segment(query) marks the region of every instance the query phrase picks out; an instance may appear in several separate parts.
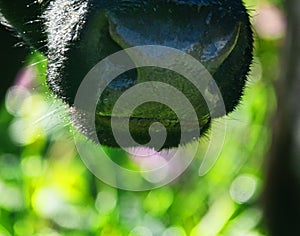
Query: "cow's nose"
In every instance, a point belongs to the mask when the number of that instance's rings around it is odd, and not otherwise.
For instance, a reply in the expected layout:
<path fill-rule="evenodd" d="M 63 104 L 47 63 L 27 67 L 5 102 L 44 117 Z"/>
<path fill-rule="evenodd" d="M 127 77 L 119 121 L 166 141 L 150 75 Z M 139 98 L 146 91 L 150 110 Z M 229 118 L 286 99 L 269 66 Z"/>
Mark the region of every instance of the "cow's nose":
<path fill-rule="evenodd" d="M 151 0 L 147 1 L 137 0 L 119 0 L 103 1 L 95 0 L 94 3 L 98 2 L 97 14 L 88 21 L 81 45 L 89 51 L 77 50 L 78 55 L 87 55 L 94 60 L 100 60 L 118 51 L 134 46 L 154 45 L 165 46 L 177 49 L 192 56 L 202 63 L 211 74 L 219 89 L 225 105 L 226 113 L 231 112 L 239 102 L 245 86 L 246 77 L 252 60 L 253 40 L 249 17 L 245 8 L 240 0 Z M 114 147 L 119 146 L 114 136 L 111 121 L 116 120 L 117 131 L 122 134 L 128 131 L 123 126 L 123 122 L 127 120 L 130 108 L 122 107 L 122 114 L 117 114 L 113 112 L 115 105 L 121 99 L 124 92 L 130 93 L 136 85 L 149 84 L 143 82 L 156 81 L 173 86 L 190 102 L 197 116 L 195 120 L 188 120 L 190 125 L 186 131 L 181 130 L 180 121 L 176 113 L 172 109 L 162 102 L 156 102 L 157 95 L 161 98 L 170 97 L 180 104 L 183 102 L 173 95 L 157 91 L 156 83 L 151 83 L 148 90 L 135 96 L 135 100 L 141 99 L 146 95 L 153 94 L 155 99 L 143 103 L 130 113 L 130 133 L 139 144 L 147 144 L 149 140 L 149 127 L 155 122 L 159 122 L 166 128 L 167 134 L 166 140 L 162 148 L 177 147 L 181 142 L 181 133 L 187 132 L 190 139 L 183 142 L 186 143 L 197 138 L 193 131 L 199 129 L 202 135 L 208 129 L 212 118 L 223 115 L 224 112 L 211 115 L 205 97 L 207 95 L 212 98 L 209 85 L 203 85 L 203 90 L 205 94 L 201 94 L 197 88 L 185 78 L 179 74 L 162 68 L 145 67 L 137 67 L 118 76 L 105 87 L 97 104 L 96 121 L 96 130 L 100 143 Z M 76 56 L 72 68 L 76 69 L 77 65 L 81 66 L 78 62 L 86 63 L 85 57 Z M 129 54 L 125 55 L 134 64 L 139 64 Z M 163 133 L 163 129 L 158 128 L 154 131 L 159 134 Z M 87 135 L 94 132 L 85 127 Z M 131 101 L 125 101 L 124 105 L 132 105 Z M 135 146 L 129 140 L 126 146 Z M 195 79 L 202 79 L 197 74 Z"/>

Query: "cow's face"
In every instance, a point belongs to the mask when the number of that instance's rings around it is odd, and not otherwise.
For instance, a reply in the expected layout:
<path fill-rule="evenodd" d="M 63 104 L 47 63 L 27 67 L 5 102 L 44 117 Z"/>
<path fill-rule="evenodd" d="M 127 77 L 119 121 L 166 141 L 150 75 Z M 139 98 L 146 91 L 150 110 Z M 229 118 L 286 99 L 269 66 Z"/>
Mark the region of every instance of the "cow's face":
<path fill-rule="evenodd" d="M 78 127 L 89 137 L 92 131 L 86 125 L 85 116 L 78 112 L 74 103 L 78 89 L 85 76 L 98 62 L 119 51 L 133 46 L 154 45 L 165 46 L 177 49 L 190 55 L 202 63 L 214 79 L 221 93 L 227 113 L 232 111 L 238 103 L 242 94 L 246 78 L 252 58 L 252 33 L 247 12 L 240 0 L 181 0 L 150 1 L 132 0 L 127 1 L 119 0 L 104 1 L 96 0 L 87 1 L 79 0 L 74 1 L 58 0 L 35 3 L 38 15 L 40 29 L 43 40 L 43 51 L 48 58 L 48 83 L 51 89 L 63 100 L 73 107 L 73 116 Z M 118 76 L 107 85 L 98 101 L 95 117 L 96 127 L 95 132 L 102 144 L 114 147 L 118 146 L 113 134 L 110 123 L 114 105 L 123 92 L 138 84 L 153 81 L 166 83 L 178 89 L 192 104 L 197 115 L 196 125 L 202 133 L 208 129 L 211 119 L 219 115 L 212 116 L 205 99 L 193 85 L 179 74 L 165 69 L 149 67 L 141 67 L 132 69 Z M 168 137 L 163 147 L 175 147 L 180 143 L 180 122 L 177 115 L 165 105 L 151 101 L 142 105 L 133 112 L 130 122 L 130 129 L 137 142 L 144 144 L 149 141 L 148 129 L 153 122 L 161 122 L 168 131 Z M 155 96 L 155 88 L 149 88 L 149 92 Z M 27 35 L 27 41 L 35 44 L 34 40 Z M 121 115 L 118 119 L 128 118 Z M 138 63 L 132 59 L 133 64 Z M 1 7 L 6 4 L 1 3 Z"/>

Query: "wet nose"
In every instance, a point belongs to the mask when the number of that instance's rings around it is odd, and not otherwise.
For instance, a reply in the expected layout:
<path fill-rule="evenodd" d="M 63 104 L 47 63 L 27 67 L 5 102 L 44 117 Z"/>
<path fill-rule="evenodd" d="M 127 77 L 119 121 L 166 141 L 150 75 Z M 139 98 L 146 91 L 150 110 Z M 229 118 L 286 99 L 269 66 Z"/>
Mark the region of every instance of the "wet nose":
<path fill-rule="evenodd" d="M 227 112 L 232 111 L 240 99 L 252 58 L 252 32 L 247 12 L 241 1 L 236 1 L 226 0 L 222 1 L 212 0 L 183 0 L 181 1 L 160 1 L 158 5 L 155 1 L 120 1 L 120 4 L 116 4 L 107 11 L 107 18 L 109 26 L 109 33 L 112 40 L 122 48 L 126 48 L 134 46 L 151 45 L 155 45 L 166 46 L 178 49 L 189 54 L 202 63 L 213 76 L 222 94 L 225 104 Z M 155 77 L 155 80 L 163 80 L 162 78 L 158 78 L 162 73 L 157 76 L 152 71 L 148 72 L 144 69 L 138 69 L 137 76 L 133 75 L 128 77 L 135 77 L 136 82 L 143 82 Z M 186 87 L 184 80 L 179 79 L 178 82 L 174 82 L 178 88 Z M 171 81 L 176 81 L 173 77 Z"/>

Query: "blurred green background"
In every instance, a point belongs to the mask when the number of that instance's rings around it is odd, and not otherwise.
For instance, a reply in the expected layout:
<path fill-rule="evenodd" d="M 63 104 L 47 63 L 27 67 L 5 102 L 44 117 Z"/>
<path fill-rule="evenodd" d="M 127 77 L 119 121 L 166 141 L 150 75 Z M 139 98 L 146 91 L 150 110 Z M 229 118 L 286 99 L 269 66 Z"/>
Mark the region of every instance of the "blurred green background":
<path fill-rule="evenodd" d="M 100 181 L 90 173 L 76 152 L 69 119 L 65 107 L 51 95 L 45 84 L 45 74 L 46 62 L 42 56 L 37 54 L 28 56 L 27 65 L 20 74 L 16 83 L 0 106 L 0 236 L 16 235 L 20 236 L 43 235 L 47 236 L 72 235 L 86 235 L 117 236 L 121 235 L 142 236 L 183 236 L 187 235 L 198 236 L 211 236 L 215 235 L 232 236 L 257 236 L 268 235 L 262 217 L 260 194 L 263 186 L 266 154 L 270 141 L 270 126 L 271 116 L 276 106 L 273 83 L 278 77 L 280 48 L 284 39 L 285 19 L 281 0 L 245 0 L 253 23 L 255 34 L 255 58 L 242 102 L 235 111 L 225 118 L 228 126 L 225 142 L 217 162 L 205 176 L 199 176 L 198 170 L 202 160 L 196 157 L 186 172 L 169 185 L 149 191 L 133 192 L 113 188 Z M 107 150 L 114 159 L 123 158 L 121 151 Z M 210 140 L 200 141 L 203 146 Z"/>

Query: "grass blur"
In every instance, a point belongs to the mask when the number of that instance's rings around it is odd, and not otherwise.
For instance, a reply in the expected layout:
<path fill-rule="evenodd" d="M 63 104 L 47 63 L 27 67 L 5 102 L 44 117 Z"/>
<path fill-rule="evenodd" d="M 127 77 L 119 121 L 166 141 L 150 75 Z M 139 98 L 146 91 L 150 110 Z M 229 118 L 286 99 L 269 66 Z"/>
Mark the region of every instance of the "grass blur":
<path fill-rule="evenodd" d="M 235 111 L 225 118 L 228 126 L 225 141 L 217 162 L 207 174 L 199 176 L 198 172 L 202 159 L 196 157 L 187 171 L 169 185 L 149 191 L 133 192 L 116 189 L 105 184 L 92 175 L 78 156 L 73 140 L 69 118 L 64 106 L 52 96 L 45 85 L 46 61 L 38 53 L 28 58 L 29 69 L 20 74 L 15 86 L 9 91 L 6 101 L 1 103 L 0 116 L 0 236 L 35 236 L 84 235 L 119 236 L 123 235 L 138 236 L 203 236 L 260 236 L 267 235 L 262 218 L 262 211 L 260 207 L 260 195 L 264 178 L 264 159 L 270 143 L 270 123 L 271 115 L 276 106 L 273 84 L 278 76 L 279 49 L 283 41 L 284 23 L 281 10 L 282 4 L 280 0 L 246 0 L 246 4 L 250 10 L 255 28 L 255 58 L 242 102 Z M 120 160 L 125 153 L 107 149 L 113 159 Z M 270 28 L 270 20 L 280 25 L 272 25 L 273 32 Z M 203 140 L 203 146 L 209 140 Z"/>

